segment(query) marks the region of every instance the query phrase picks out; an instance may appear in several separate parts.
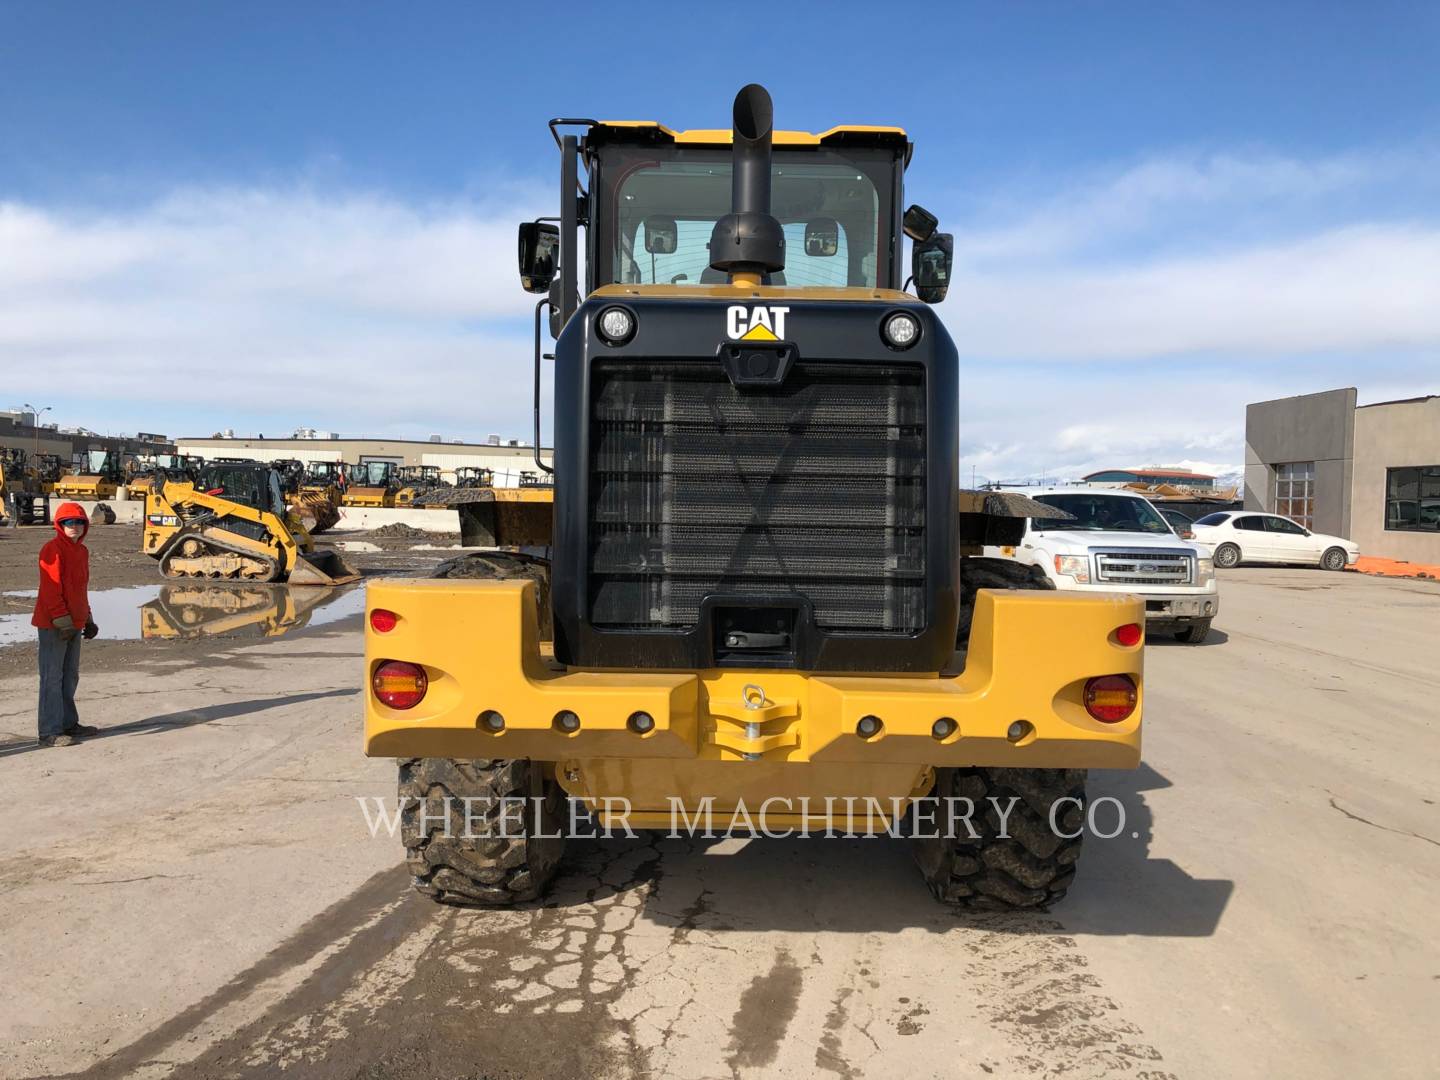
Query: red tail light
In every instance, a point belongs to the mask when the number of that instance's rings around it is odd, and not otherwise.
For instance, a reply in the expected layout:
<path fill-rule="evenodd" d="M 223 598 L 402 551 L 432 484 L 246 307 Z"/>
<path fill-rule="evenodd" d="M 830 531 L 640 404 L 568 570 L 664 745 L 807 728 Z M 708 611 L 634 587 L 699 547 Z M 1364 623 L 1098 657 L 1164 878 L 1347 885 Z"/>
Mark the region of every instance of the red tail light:
<path fill-rule="evenodd" d="M 423 668 L 418 665 L 397 661 L 386 661 L 377 666 L 372 679 L 372 688 L 377 699 L 383 704 L 393 709 L 402 710 L 412 708 L 423 699 L 428 688 L 428 679 Z"/>
<path fill-rule="evenodd" d="M 1118 723 L 1130 717 L 1134 711 L 1138 700 L 1137 688 L 1133 680 L 1127 675 L 1108 675 L 1089 679 L 1085 686 L 1084 696 L 1086 710 L 1091 717 L 1104 723 Z"/>
<path fill-rule="evenodd" d="M 1143 628 L 1138 624 L 1132 623 L 1119 626 L 1114 632 L 1117 643 L 1125 647 L 1131 647 L 1139 644 L 1143 638 Z"/>
<path fill-rule="evenodd" d="M 370 625 L 373 630 L 379 633 L 387 633 L 394 629 L 398 622 L 398 615 L 392 611 L 376 608 L 370 614 Z"/>

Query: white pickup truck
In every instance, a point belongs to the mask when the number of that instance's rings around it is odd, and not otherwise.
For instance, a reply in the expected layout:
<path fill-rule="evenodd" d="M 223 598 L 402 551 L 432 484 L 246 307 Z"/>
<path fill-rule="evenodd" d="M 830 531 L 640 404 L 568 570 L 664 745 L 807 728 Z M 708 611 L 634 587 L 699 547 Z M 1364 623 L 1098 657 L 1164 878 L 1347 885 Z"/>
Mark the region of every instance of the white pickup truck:
<path fill-rule="evenodd" d="M 1070 519 L 1028 518 L 1022 540 L 1018 546 L 986 546 L 984 557 L 1019 564 L 1057 590 L 1124 593 L 1140 596 L 1145 601 L 1148 635 L 1171 632 L 1177 640 L 1197 644 L 1204 640 L 1219 609 L 1218 589 L 1209 548 L 1181 539 L 1147 499 L 1124 491 L 1075 487 L 1025 489 L 1025 495 L 1070 514 Z"/>

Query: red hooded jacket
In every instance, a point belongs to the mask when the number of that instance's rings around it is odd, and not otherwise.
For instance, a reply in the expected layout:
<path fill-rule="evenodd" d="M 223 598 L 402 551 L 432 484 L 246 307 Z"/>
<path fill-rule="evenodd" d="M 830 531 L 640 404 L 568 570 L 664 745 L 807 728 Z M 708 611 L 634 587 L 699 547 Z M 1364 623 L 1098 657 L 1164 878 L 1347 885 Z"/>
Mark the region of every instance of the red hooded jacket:
<path fill-rule="evenodd" d="M 83 541 L 88 533 L 88 522 L 78 541 L 65 536 L 58 522 L 70 518 L 87 519 L 83 509 L 72 501 L 60 506 L 52 519 L 57 536 L 44 545 L 39 556 L 39 592 L 32 619 L 32 626 L 54 630 L 54 619 L 69 615 L 76 630 L 83 629 L 91 617 L 88 596 L 89 554 Z"/>

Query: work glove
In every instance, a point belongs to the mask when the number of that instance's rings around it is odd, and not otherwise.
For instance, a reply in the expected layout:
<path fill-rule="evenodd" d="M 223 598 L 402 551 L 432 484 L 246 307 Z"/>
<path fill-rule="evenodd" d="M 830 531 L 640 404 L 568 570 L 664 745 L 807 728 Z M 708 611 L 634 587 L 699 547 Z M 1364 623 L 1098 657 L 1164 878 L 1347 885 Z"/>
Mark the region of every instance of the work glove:
<path fill-rule="evenodd" d="M 93 640 L 98 634 L 98 626 L 91 620 L 88 619 L 83 631 L 83 638 L 86 640 Z"/>
<path fill-rule="evenodd" d="M 52 625 L 59 633 L 62 641 L 68 642 L 74 639 L 78 631 L 73 622 L 72 618 L 67 614 L 54 619 Z"/>

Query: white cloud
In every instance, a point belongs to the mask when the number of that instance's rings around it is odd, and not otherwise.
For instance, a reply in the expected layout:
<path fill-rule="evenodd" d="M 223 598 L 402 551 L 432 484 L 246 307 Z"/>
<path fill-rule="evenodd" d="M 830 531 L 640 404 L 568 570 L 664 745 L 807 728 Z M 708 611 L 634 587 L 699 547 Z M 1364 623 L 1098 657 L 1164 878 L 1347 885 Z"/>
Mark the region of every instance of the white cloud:
<path fill-rule="evenodd" d="M 1303 160 L 1257 154 L 1171 155 L 1112 172 L 1063 178 L 1040 193 L 1009 184 L 1000 195 L 974 197 L 957 234 L 957 269 L 944 315 L 962 355 L 962 470 L 983 476 L 1068 475 L 1116 465 L 1239 462 L 1245 402 L 1348 384 L 1383 386 L 1386 398 L 1440 390 L 1422 358 L 1440 353 L 1440 218 L 1423 195 L 1437 190 L 1436 154 L 1409 151 Z M 333 190 L 315 185 L 188 189 L 132 209 L 88 212 L 0 202 L 0 360 L 7 400 L 55 401 L 59 419 L 103 430 L 279 430 L 300 425 L 341 430 L 465 436 L 528 430 L 531 298 L 519 290 L 514 268 L 514 223 L 548 211 L 552 184 L 509 185 L 500 197 L 415 202 L 385 193 Z M 963 216 L 940 204 L 942 221 Z"/>
<path fill-rule="evenodd" d="M 380 195 L 256 189 L 186 191 L 135 211 L 85 215 L 0 203 L 0 348 L 10 397 L 69 395 L 73 409 L 90 409 L 73 421 L 111 429 L 103 414 L 119 412 L 149 429 L 189 432 L 197 413 L 231 414 L 239 428 L 248 416 L 292 415 L 293 423 L 352 430 L 378 430 L 399 425 L 515 431 L 528 422 L 530 342 L 526 316 L 533 304 L 519 288 L 513 263 L 515 222 L 541 212 L 536 206 L 451 203 L 418 206 Z"/>

